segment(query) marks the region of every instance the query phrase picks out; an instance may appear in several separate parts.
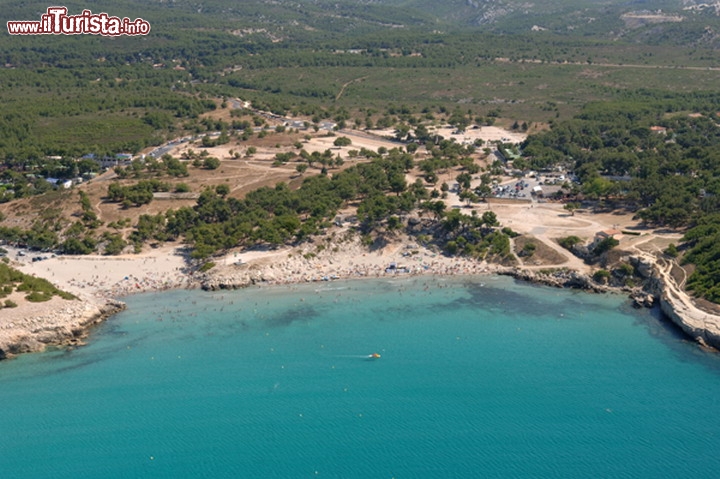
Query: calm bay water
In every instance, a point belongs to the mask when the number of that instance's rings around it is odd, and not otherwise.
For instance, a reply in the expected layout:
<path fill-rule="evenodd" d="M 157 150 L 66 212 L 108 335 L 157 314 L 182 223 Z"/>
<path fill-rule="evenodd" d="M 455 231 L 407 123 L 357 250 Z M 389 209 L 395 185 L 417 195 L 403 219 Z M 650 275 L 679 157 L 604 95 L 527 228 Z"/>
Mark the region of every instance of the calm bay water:
<path fill-rule="evenodd" d="M 485 278 L 473 281 L 419 278 L 391 281 L 334 282 L 294 287 L 255 288 L 221 293 L 179 291 L 128 297 L 129 309 L 98 328 L 85 348 L 27 356 L 0 364 L 0 471 L 8 478 L 144 477 L 327 478 L 437 478 L 581 477 L 674 478 L 706 476 L 720 467 L 720 357 L 701 351 L 647 311 L 633 311 L 621 297 L 595 295 L 517 284 L 508 278 Z M 376 352 L 383 357 L 371 361 L 367 356 Z"/>

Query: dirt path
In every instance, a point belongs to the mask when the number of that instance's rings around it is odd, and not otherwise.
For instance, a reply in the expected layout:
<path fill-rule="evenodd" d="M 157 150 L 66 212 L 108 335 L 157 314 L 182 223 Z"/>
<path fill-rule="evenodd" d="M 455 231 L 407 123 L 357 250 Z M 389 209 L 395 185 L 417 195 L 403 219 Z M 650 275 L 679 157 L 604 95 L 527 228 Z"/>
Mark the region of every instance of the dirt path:
<path fill-rule="evenodd" d="M 711 314 L 697 306 L 690 295 L 683 289 L 687 280 L 687 272 L 678 264 L 676 260 L 663 257 L 662 252 L 657 245 L 652 245 L 655 251 L 651 252 L 638 247 L 641 245 L 649 242 L 657 238 L 653 236 L 632 246 L 632 248 L 635 252 L 646 260 L 656 264 L 657 270 L 665 284 L 667 294 L 678 300 L 691 311 L 695 312 L 699 316 Z M 679 285 L 672 274 L 674 266 L 683 271 L 683 278 Z"/>
<path fill-rule="evenodd" d="M 356 82 L 364 80 L 364 79 L 368 77 L 364 76 L 366 77 L 362 77 L 351 80 L 343 84 L 340 91 L 338 93 L 335 98 L 335 101 L 339 100 L 342 95 L 347 87 L 353 83 Z"/>
<path fill-rule="evenodd" d="M 563 248 L 554 241 L 546 236 L 535 236 L 535 238 L 566 258 L 566 261 L 559 263 L 547 265 L 533 266 L 526 266 L 527 269 L 544 269 L 550 267 L 564 267 L 576 270 L 586 274 L 590 273 L 592 268 L 579 258 L 571 253 L 571 252 Z"/>
<path fill-rule="evenodd" d="M 585 273 L 590 273 L 592 268 L 582 260 L 563 248 L 556 242 L 557 238 L 574 235 L 587 239 L 592 238 L 597 231 L 608 228 L 609 227 L 591 218 L 572 216 L 566 213 L 559 204 L 540 204 L 504 205 L 492 205 L 490 209 L 496 213 L 501 223 L 510 227 L 518 233 L 531 235 L 536 239 L 567 259 L 563 262 L 552 264 L 545 264 L 541 266 L 527 265 L 526 268 L 530 269 L 557 268 L 566 267 Z"/>
<path fill-rule="evenodd" d="M 288 168 L 278 167 L 271 167 L 268 165 L 259 165 L 250 163 L 247 159 L 241 162 L 241 164 L 223 163 L 223 167 L 239 170 L 238 174 L 218 176 L 217 179 L 230 180 L 235 180 L 234 186 L 230 190 L 235 191 L 256 184 L 261 185 L 267 183 L 268 177 L 277 176 L 279 181 L 287 176 Z M 249 170 L 261 170 L 261 176 L 256 175 L 258 174 L 248 175 L 246 171 L 243 175 L 243 170 Z M 244 179 L 247 181 L 239 181 Z"/>

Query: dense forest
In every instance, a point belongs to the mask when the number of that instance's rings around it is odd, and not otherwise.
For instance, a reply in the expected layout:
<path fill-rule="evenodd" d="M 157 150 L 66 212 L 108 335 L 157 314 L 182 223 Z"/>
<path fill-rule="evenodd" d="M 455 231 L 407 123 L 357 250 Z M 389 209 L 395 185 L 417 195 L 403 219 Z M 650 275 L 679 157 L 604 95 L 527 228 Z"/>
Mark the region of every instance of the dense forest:
<path fill-rule="evenodd" d="M 238 97 L 266 103 L 275 111 L 290 112 L 336 103 L 351 110 L 367 104 L 386 104 L 388 99 L 399 103 L 455 105 L 460 100 L 483 115 L 499 101 L 508 112 L 517 111 L 540 120 L 581 107 L 588 100 L 614 98 L 616 92 L 603 86 L 608 80 L 588 81 L 592 76 L 579 77 L 574 65 L 599 69 L 599 76 L 617 76 L 617 82 L 640 86 L 648 81 L 636 72 L 612 73 L 596 65 L 654 65 L 679 69 L 658 72 L 658 82 L 674 89 L 700 88 L 716 75 L 701 69 L 718 65 L 718 50 L 695 39 L 680 45 L 625 42 L 600 36 L 564 35 L 546 31 L 498 35 L 490 30 L 472 29 L 446 21 L 439 30 L 427 27 L 438 19 L 421 9 L 415 10 L 387 3 L 358 6 L 354 2 L 324 3 L 246 2 L 231 5 L 223 1 L 206 2 L 199 13 L 189 2 L 174 2 L 170 5 L 140 3 L 128 0 L 106 4 L 76 2 L 66 5 L 71 11 L 89 7 L 135 18 L 139 13 L 153 24 L 151 35 L 141 37 L 53 36 L 4 36 L 0 38 L 0 97 L 4 106 L 0 121 L 0 157 L 5 161 L 36 161 L 45 156 L 79 156 L 89 153 L 135 152 L 177 134 L 179 129 L 192 130 L 199 114 L 215 107 L 208 97 Z M 36 19 L 38 12 L 21 2 L 9 2 L 3 13 L 8 19 Z M 338 99 L 341 84 L 362 77 L 350 92 Z M 557 109 L 542 109 L 550 100 L 562 106 Z M 405 80 L 408 75 L 419 80 L 409 89 Z M 324 8 L 339 9 L 339 15 L 328 15 Z M 399 23 L 403 28 L 388 27 Z"/>

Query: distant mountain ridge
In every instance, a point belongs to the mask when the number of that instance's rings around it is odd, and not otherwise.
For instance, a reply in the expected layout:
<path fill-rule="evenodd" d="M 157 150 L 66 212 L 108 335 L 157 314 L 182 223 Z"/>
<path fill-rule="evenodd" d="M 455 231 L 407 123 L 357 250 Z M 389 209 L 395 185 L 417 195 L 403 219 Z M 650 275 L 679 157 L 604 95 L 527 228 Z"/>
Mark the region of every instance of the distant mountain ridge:
<path fill-rule="evenodd" d="M 65 4 L 70 11 L 80 11 L 84 8 L 121 15 L 130 12 L 153 21 L 155 25 L 178 25 L 189 28 L 201 21 L 215 22 L 216 28 L 228 31 L 251 28 L 267 28 L 274 38 L 299 38 L 315 34 L 365 35 L 381 29 L 421 29 L 433 31 L 472 30 L 501 34 L 521 34 L 547 32 L 555 34 L 655 44 L 699 45 L 720 48 L 720 1 L 681 0 L 339 0 L 187 0 L 70 0 Z M 43 10 L 19 0 L 9 0 L 0 14 L 8 20 L 37 17 Z"/>
<path fill-rule="evenodd" d="M 601 0 L 594 1 L 584 0 L 450 0 L 444 1 L 422 0 L 360 0 L 365 5 L 385 5 L 423 13 L 443 22 L 467 26 L 488 26 L 510 31 L 523 27 L 531 23 L 545 29 L 580 30 L 595 22 L 606 24 L 610 21 L 618 26 L 623 24 L 622 15 L 632 13 L 655 15 L 657 24 L 661 22 L 663 16 L 672 17 L 680 15 L 687 17 L 701 15 L 709 17 L 720 16 L 720 2 L 707 2 L 692 0 Z"/>
<path fill-rule="evenodd" d="M 156 5 L 191 8 L 209 14 L 222 14 L 226 18 L 251 16 L 262 22 L 276 23 L 308 29 L 354 32 L 377 28 L 425 28 L 444 31 L 450 29 L 476 29 L 480 31 L 504 34 L 519 34 L 545 31 L 557 34 L 612 39 L 623 38 L 638 42 L 699 43 L 715 45 L 717 39 L 713 32 L 720 31 L 720 1 L 708 2 L 697 0 L 408 0 L 251 0 L 238 3 L 230 0 L 205 0 L 201 5 L 192 0 L 161 0 Z M 707 34 L 706 28 L 712 29 L 711 35 Z"/>

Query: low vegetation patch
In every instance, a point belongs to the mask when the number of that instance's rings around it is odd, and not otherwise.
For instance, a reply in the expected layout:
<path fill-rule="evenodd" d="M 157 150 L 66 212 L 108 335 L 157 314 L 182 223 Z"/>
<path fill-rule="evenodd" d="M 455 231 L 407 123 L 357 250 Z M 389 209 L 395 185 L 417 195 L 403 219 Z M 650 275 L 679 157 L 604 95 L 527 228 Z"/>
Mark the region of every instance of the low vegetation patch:
<path fill-rule="evenodd" d="M 545 265 L 560 264 L 567 261 L 567 257 L 556 251 L 543 242 L 532 236 L 528 235 L 522 235 L 514 239 L 517 255 L 523 258 L 528 264 Z"/>
<path fill-rule="evenodd" d="M 606 284 L 611 276 L 610 272 L 604 269 L 600 269 L 593 274 L 593 279 L 597 282 L 602 284 Z"/>
<path fill-rule="evenodd" d="M 216 266 L 217 265 L 213 262 L 206 262 L 200 267 L 198 271 L 202 273 L 206 272 L 210 270 Z"/>
<path fill-rule="evenodd" d="M 4 263 L 0 263 L 0 297 L 7 296 L 14 291 L 27 293 L 26 298 L 28 301 L 37 302 L 48 301 L 54 296 L 58 296 L 64 299 L 69 300 L 77 299 L 74 295 L 60 290 L 44 279 L 25 274 L 8 266 Z M 14 307 L 8 306 L 8 302 L 14 304 L 11 300 L 5 300 L 5 307 Z"/>
<path fill-rule="evenodd" d="M 559 245 L 568 250 L 572 250 L 573 246 L 574 246 L 582 242 L 582 239 L 577 236 L 571 236 L 566 237 L 562 238 L 559 238 L 557 241 Z"/>

